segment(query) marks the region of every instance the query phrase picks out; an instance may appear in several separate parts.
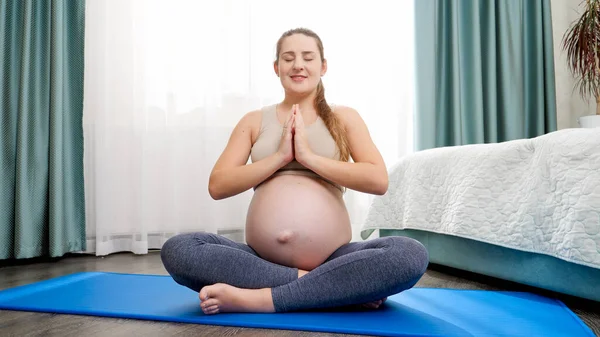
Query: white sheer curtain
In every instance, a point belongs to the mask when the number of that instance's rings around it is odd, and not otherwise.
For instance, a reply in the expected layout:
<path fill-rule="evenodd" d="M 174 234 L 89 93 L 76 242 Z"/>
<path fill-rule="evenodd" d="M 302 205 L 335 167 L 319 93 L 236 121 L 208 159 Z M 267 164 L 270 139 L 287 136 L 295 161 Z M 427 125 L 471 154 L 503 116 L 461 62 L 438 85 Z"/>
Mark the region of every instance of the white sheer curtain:
<path fill-rule="evenodd" d="M 300 3 L 274 0 L 223 0 L 219 1 L 177 0 L 88 0 L 86 11 L 86 54 L 84 112 L 85 149 L 85 175 L 88 251 L 101 256 L 122 250 L 141 254 L 161 246 L 168 237 L 180 232 L 205 231 L 222 234 L 243 242 L 246 210 L 252 195 L 252 191 L 221 201 L 213 201 L 207 193 L 208 177 L 234 126 L 246 112 L 282 100 L 283 92 L 272 67 L 277 39 L 286 30 L 300 26 L 312 29 L 322 37 L 330 69 L 323 79 L 328 102 L 352 106 L 360 112 L 388 166 L 412 149 L 413 53 L 413 0 L 329 1 L 305 0 Z M 345 197 L 358 241 L 361 223 L 373 197 L 349 190 Z"/>

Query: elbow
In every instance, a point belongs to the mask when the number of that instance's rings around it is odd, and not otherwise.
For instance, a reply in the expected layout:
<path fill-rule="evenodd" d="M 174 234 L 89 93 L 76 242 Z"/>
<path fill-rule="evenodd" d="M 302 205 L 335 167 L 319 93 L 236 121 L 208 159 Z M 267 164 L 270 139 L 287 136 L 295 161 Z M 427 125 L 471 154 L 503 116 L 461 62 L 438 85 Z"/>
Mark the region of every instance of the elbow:
<path fill-rule="evenodd" d="M 224 199 L 223 193 L 219 187 L 219 185 L 216 181 L 215 177 L 211 175 L 210 180 L 209 178 L 208 190 L 209 194 L 213 200 L 219 200 Z"/>
<path fill-rule="evenodd" d="M 220 200 L 224 198 L 220 195 L 218 193 L 214 188 L 210 188 L 213 186 L 209 186 L 209 194 L 213 200 Z"/>
<path fill-rule="evenodd" d="M 376 184 L 376 188 L 374 192 L 374 194 L 379 195 L 385 195 L 383 194 L 387 193 L 388 187 L 388 182 L 386 178 L 385 181 L 382 181 Z"/>
<path fill-rule="evenodd" d="M 383 195 L 387 193 L 388 188 L 389 184 L 387 172 L 384 173 L 386 174 L 381 175 L 381 177 L 374 182 L 373 186 L 375 187 L 374 192 L 374 194 L 379 195 Z"/>

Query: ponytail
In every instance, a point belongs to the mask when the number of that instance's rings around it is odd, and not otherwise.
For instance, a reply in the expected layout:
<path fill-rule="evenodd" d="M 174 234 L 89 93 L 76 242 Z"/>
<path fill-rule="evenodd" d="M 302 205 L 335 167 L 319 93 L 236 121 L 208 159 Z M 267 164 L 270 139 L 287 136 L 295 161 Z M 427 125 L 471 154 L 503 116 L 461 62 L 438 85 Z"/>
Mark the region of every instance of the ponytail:
<path fill-rule="evenodd" d="M 318 85 L 314 103 L 317 113 L 324 122 L 337 145 L 339 152 L 340 160 L 346 162 L 348 161 L 350 156 L 348 142 L 346 135 L 346 131 L 341 121 L 338 116 L 334 114 L 331 108 L 325 99 L 323 82 L 321 79 Z"/>

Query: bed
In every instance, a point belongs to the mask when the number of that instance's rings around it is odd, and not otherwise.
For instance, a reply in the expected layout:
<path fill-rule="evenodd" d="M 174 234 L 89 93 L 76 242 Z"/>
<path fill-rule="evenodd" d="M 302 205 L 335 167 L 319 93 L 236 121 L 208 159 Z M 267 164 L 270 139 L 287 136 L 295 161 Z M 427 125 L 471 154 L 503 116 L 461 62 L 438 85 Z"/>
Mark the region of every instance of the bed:
<path fill-rule="evenodd" d="M 426 246 L 430 255 L 430 262 L 512 281 L 600 302 L 600 129 L 564 129 L 537 137 L 491 144 L 480 144 L 437 148 L 413 153 L 402 158 L 389 169 L 389 192 L 373 200 L 360 233 L 365 240 L 377 229 L 381 236 L 401 235 L 415 238 Z"/>

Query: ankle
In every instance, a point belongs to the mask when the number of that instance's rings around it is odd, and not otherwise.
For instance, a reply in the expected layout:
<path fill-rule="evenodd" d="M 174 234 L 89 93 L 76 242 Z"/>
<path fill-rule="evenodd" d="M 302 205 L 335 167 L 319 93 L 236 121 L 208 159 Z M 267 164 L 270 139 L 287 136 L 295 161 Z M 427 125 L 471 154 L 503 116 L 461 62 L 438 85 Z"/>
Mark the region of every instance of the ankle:
<path fill-rule="evenodd" d="M 274 304 L 273 301 L 271 288 L 261 288 L 263 289 L 258 289 L 259 299 L 260 300 L 256 303 L 259 303 L 260 311 L 265 312 L 271 312 L 269 313 L 275 312 Z"/>

